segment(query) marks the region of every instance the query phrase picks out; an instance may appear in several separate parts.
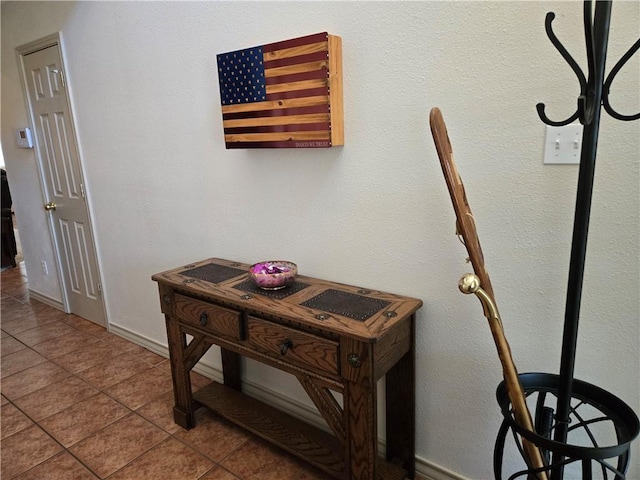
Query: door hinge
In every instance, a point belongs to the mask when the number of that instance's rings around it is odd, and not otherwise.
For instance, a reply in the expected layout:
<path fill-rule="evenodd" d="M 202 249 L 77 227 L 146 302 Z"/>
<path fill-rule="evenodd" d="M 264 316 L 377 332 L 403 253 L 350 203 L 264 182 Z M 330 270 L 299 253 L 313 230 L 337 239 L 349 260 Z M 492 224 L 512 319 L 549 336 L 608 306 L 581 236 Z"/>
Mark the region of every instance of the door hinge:
<path fill-rule="evenodd" d="M 82 198 L 85 198 L 85 193 L 84 184 L 82 183 L 80 183 L 80 187 L 81 195 Z"/>
<path fill-rule="evenodd" d="M 102 289 L 101 284 L 99 281 L 97 284 L 97 288 L 98 294 L 102 295 Z"/>

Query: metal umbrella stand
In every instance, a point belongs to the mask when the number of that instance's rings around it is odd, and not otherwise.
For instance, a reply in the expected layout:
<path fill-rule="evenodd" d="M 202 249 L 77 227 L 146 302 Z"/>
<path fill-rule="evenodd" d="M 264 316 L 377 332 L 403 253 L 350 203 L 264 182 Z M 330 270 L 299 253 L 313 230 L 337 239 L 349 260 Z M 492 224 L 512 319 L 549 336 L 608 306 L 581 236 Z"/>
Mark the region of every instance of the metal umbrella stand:
<path fill-rule="evenodd" d="M 630 461 L 629 446 L 640 430 L 638 418 L 630 407 L 610 393 L 596 386 L 573 378 L 569 410 L 567 434 L 573 441 L 558 441 L 552 438 L 559 422 L 553 408 L 560 403 L 561 376 L 543 373 L 522 373 L 519 377 L 528 400 L 535 405 L 535 433 L 526 430 L 515 421 L 504 382 L 497 388 L 497 399 L 504 417 L 495 445 L 494 456 L 494 470 L 496 480 L 525 478 L 538 479 L 539 472 L 544 471 L 549 479 L 563 479 L 566 472 L 567 478 L 589 480 L 593 478 L 623 480 Z M 508 476 L 503 476 L 503 459 L 508 440 L 512 440 L 525 459 L 522 444 L 522 437 L 536 445 L 541 451 L 547 467 L 543 469 L 534 469 L 527 465 Z"/>
<path fill-rule="evenodd" d="M 523 374 L 519 376 L 529 402 L 535 405 L 535 433 L 524 430 L 515 422 L 503 381 L 497 389 L 498 402 L 505 417 L 497 439 L 494 454 L 494 472 L 497 480 L 502 480 L 504 450 L 511 431 L 517 448 L 522 452 L 521 437 L 535 444 L 542 450 L 547 468 L 541 469 L 525 468 L 510 475 L 508 479 L 546 477 L 552 480 L 562 480 L 567 469 L 579 471 L 582 479 L 603 478 L 624 479 L 629 462 L 629 446 L 640 430 L 638 418 L 631 408 L 615 396 L 593 385 L 574 379 L 574 370 L 580 307 L 601 109 L 616 119 L 627 121 L 639 119 L 640 115 L 621 115 L 609 104 L 609 90 L 617 73 L 640 47 L 640 39 L 636 41 L 605 78 L 605 67 L 612 1 L 598 1 L 584 0 L 584 21 L 588 69 L 587 78 L 553 32 L 552 23 L 555 16 L 551 11 L 546 17 L 545 26 L 548 37 L 576 74 L 581 86 L 576 113 L 564 121 L 552 121 L 546 116 L 544 103 L 536 106 L 542 122 L 552 126 L 564 126 L 578 119 L 583 126 L 583 135 L 565 311 L 560 374 Z"/>

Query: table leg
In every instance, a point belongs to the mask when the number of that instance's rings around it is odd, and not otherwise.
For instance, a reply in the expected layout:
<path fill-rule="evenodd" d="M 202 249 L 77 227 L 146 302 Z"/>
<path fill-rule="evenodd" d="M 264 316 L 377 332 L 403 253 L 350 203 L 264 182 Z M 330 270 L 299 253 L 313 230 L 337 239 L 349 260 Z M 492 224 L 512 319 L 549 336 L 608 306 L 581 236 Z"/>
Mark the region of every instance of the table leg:
<path fill-rule="evenodd" d="M 195 420 L 191 389 L 190 371 L 185 366 L 185 359 L 184 354 L 186 346 L 186 335 L 180 329 L 178 322 L 167 314 L 165 317 L 169 347 L 175 405 L 173 410 L 174 416 L 174 421 L 183 428 L 189 429 L 195 426 Z"/>
<path fill-rule="evenodd" d="M 411 479 L 415 478 L 415 352 L 414 347 L 415 343 L 412 337 L 410 344 L 410 350 L 386 373 L 386 437 L 387 441 L 386 454 L 387 460 L 393 463 L 397 463 L 407 471 L 407 477 Z M 414 336 L 415 328 L 415 314 L 411 320 L 411 335 Z"/>
<path fill-rule="evenodd" d="M 376 473 L 377 445 L 376 396 L 376 384 L 360 384 L 347 381 L 345 385 L 344 396 L 344 416 L 347 424 L 348 464 L 348 480 L 374 480 Z"/>
<path fill-rule="evenodd" d="M 241 376 L 241 355 L 227 349 L 221 348 L 221 356 L 222 360 L 224 384 L 229 387 L 241 392 L 241 383 L 242 385 Z"/>

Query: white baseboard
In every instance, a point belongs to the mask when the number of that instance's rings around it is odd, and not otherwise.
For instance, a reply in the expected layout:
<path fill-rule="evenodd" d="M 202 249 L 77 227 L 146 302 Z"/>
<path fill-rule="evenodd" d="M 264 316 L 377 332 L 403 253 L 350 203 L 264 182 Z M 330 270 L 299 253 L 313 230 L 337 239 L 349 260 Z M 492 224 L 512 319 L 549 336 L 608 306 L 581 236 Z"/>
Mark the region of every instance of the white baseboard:
<path fill-rule="evenodd" d="M 243 379 L 243 392 L 250 396 L 259 400 L 266 404 L 282 410 L 295 417 L 326 431 L 330 431 L 324 420 L 318 411 L 298 401 L 257 383 Z M 169 358 L 169 351 L 167 346 L 131 331 L 121 326 L 111 323 L 109 329 L 110 333 L 117 335 L 164 357 Z M 469 480 L 463 477 L 448 469 L 417 456 L 416 461 L 416 473 L 426 480 Z M 194 367 L 194 371 L 219 382 L 223 382 L 223 374 L 220 368 L 201 361 Z M 379 439 L 379 450 L 382 454 L 385 450 L 385 443 Z"/>
<path fill-rule="evenodd" d="M 415 457 L 416 464 L 416 473 L 418 474 L 426 480 L 470 480 L 466 477 L 464 477 L 446 468 L 429 461 L 418 456 Z"/>
<path fill-rule="evenodd" d="M 111 322 L 109 324 L 109 332 L 126 339 L 155 353 L 169 359 L 169 351 L 167 346 L 131 331 Z"/>
<path fill-rule="evenodd" d="M 31 299 L 35 300 L 50 306 L 66 313 L 63 303 L 57 300 L 45 295 L 35 291 L 29 288 L 28 292 Z"/>

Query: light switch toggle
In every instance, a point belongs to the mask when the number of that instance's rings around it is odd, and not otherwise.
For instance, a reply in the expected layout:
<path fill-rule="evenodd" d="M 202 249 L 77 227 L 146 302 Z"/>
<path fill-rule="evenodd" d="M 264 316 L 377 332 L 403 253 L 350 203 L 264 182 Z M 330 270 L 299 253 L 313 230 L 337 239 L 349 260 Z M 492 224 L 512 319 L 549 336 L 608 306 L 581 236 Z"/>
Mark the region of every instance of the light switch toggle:
<path fill-rule="evenodd" d="M 583 126 L 580 124 L 572 124 L 560 127 L 547 126 L 544 154 L 544 164 L 579 164 L 580 162 Z"/>

